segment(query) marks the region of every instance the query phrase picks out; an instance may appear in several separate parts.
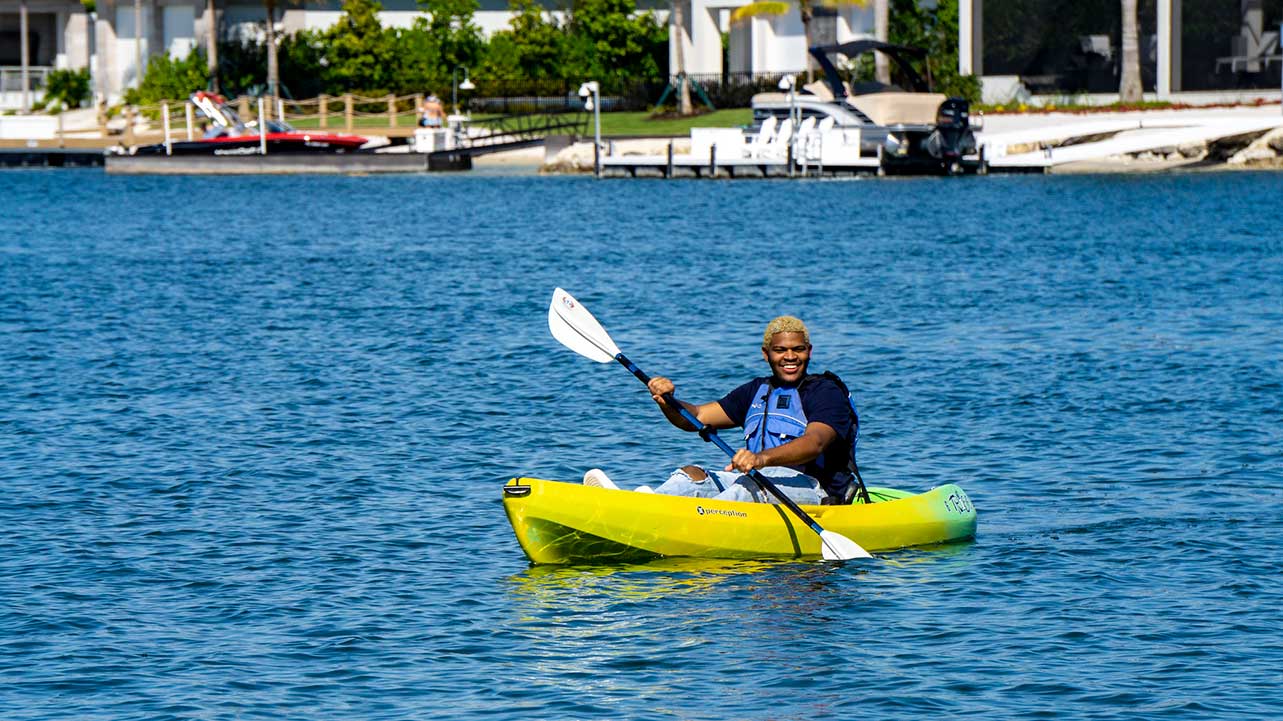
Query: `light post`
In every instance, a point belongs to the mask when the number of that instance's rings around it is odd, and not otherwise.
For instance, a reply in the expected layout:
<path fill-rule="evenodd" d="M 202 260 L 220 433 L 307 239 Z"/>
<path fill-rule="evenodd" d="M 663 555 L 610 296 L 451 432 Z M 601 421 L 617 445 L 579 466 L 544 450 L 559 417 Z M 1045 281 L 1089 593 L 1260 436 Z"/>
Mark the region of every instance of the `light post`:
<path fill-rule="evenodd" d="M 790 130 L 788 152 L 788 173 L 791 178 L 794 171 L 794 160 L 796 156 L 796 149 L 797 131 L 800 124 L 796 117 L 797 113 L 795 85 L 795 78 L 791 75 L 786 75 L 780 81 L 778 87 L 783 90 L 788 92 L 789 100 L 789 116 Z"/>
<path fill-rule="evenodd" d="M 471 83 L 468 69 L 465 67 L 465 79 L 461 84 L 457 80 L 457 66 L 452 72 L 452 104 L 454 115 L 460 114 L 457 98 L 459 89 L 469 91 L 475 88 L 475 84 Z"/>
<path fill-rule="evenodd" d="M 600 111 L 599 82 L 595 81 L 590 81 L 582 84 L 578 91 L 578 95 L 585 100 L 585 108 L 594 111 L 594 176 L 599 178 L 601 174 L 601 164 L 600 160 L 601 144 Z"/>

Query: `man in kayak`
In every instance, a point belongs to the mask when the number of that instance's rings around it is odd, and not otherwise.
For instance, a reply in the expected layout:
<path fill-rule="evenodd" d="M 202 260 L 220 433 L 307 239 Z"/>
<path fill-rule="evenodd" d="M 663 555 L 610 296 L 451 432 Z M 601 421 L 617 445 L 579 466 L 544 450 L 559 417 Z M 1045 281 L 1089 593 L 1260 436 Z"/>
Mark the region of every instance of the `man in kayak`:
<path fill-rule="evenodd" d="M 859 425 L 844 388 L 833 374 L 807 375 L 812 349 L 808 330 L 802 321 L 789 315 L 772 319 L 764 331 L 762 353 L 771 370 L 771 375 L 750 380 L 717 401 L 697 405 L 679 401 L 697 420 L 713 429 L 744 427 L 746 444 L 721 471 L 689 465 L 677 469 L 654 493 L 750 502 L 771 502 L 775 499 L 746 474 L 753 469 L 762 471 L 778 488 L 799 504 L 848 502 L 853 478 L 847 470 Z M 676 390 L 671 380 L 655 376 L 647 386 L 669 422 L 678 428 L 692 432 L 697 429 L 663 401 L 663 396 Z M 584 484 L 612 488 L 616 486 L 597 468 L 585 474 Z"/>

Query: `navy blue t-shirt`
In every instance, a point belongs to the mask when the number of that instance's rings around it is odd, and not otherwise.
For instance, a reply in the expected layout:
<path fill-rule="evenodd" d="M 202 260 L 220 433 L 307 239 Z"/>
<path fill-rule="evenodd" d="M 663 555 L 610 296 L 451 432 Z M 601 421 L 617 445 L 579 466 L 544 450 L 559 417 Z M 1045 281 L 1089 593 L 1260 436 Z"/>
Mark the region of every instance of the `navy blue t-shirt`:
<path fill-rule="evenodd" d="M 808 422 L 821 422 L 833 428 L 839 437 L 824 450 L 822 469 L 809 463 L 804 471 L 820 480 L 827 488 L 831 483 L 835 472 L 847 472 L 849 451 L 854 430 L 848 397 L 834 381 L 822 375 L 807 375 L 799 389 L 803 412 Z M 743 426 L 757 390 L 771 377 L 761 377 L 752 380 L 731 391 L 718 402 L 728 417 L 738 426 Z"/>

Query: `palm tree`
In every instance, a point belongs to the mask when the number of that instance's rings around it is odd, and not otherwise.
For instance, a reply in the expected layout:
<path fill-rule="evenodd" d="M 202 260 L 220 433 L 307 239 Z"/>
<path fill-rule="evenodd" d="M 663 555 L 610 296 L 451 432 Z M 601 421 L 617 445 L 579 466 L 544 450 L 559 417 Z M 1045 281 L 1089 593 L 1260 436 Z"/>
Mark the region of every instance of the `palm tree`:
<path fill-rule="evenodd" d="M 96 4 L 94 0 L 81 0 L 82 8 L 85 13 L 86 30 L 85 43 L 86 59 L 85 68 L 93 79 L 92 60 L 94 52 L 95 36 Z M 95 89 L 91 80 L 91 95 Z"/>
<path fill-rule="evenodd" d="M 264 4 L 267 18 L 266 29 L 267 60 L 268 64 L 267 73 L 267 93 L 270 98 L 276 98 L 279 94 L 279 69 L 275 26 L 276 0 L 264 0 Z"/>
<path fill-rule="evenodd" d="M 869 0 L 793 0 L 797 6 L 803 26 L 805 42 L 805 64 L 808 84 L 814 80 L 813 63 L 809 51 L 813 44 L 811 26 L 816 5 L 832 8 L 851 5 L 863 7 Z M 733 22 L 747 19 L 754 16 L 765 15 L 783 15 L 790 11 L 789 3 L 778 0 L 754 0 L 754 2 L 739 8 L 732 13 L 731 18 Z"/>
<path fill-rule="evenodd" d="M 1141 100 L 1143 91 L 1141 80 L 1137 14 L 1137 0 L 1121 0 L 1122 24 L 1121 55 L 1120 102 L 1133 103 Z"/>
<path fill-rule="evenodd" d="M 206 8 L 207 24 L 207 67 L 211 85 L 211 90 L 216 93 L 220 92 L 217 42 L 218 38 L 218 25 L 216 11 L 215 0 L 207 0 Z"/>
<path fill-rule="evenodd" d="M 685 12 L 684 4 L 690 0 L 672 0 L 671 15 L 676 38 L 675 45 L 676 74 L 678 79 L 678 109 L 679 115 L 686 116 L 692 114 L 692 110 L 689 87 L 685 74 L 684 49 L 686 36 L 685 27 Z"/>

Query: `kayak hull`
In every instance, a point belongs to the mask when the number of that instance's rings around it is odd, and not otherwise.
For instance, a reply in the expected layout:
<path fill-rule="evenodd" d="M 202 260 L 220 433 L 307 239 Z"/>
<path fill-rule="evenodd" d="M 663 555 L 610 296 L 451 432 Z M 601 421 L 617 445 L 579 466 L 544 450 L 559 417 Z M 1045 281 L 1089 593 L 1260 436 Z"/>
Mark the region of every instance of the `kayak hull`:
<path fill-rule="evenodd" d="M 516 478 L 504 485 L 504 508 L 522 549 L 534 564 L 584 564 L 641 562 L 661 557 L 818 559 L 822 555 L 818 535 L 785 508 L 775 504 L 732 502 L 605 489 L 542 479 Z M 875 503 L 843 506 L 802 506 L 824 529 L 841 533 L 871 552 L 965 540 L 975 536 L 976 512 L 965 492 L 956 485 L 948 484 L 917 494 L 885 488 L 869 488 Z"/>

